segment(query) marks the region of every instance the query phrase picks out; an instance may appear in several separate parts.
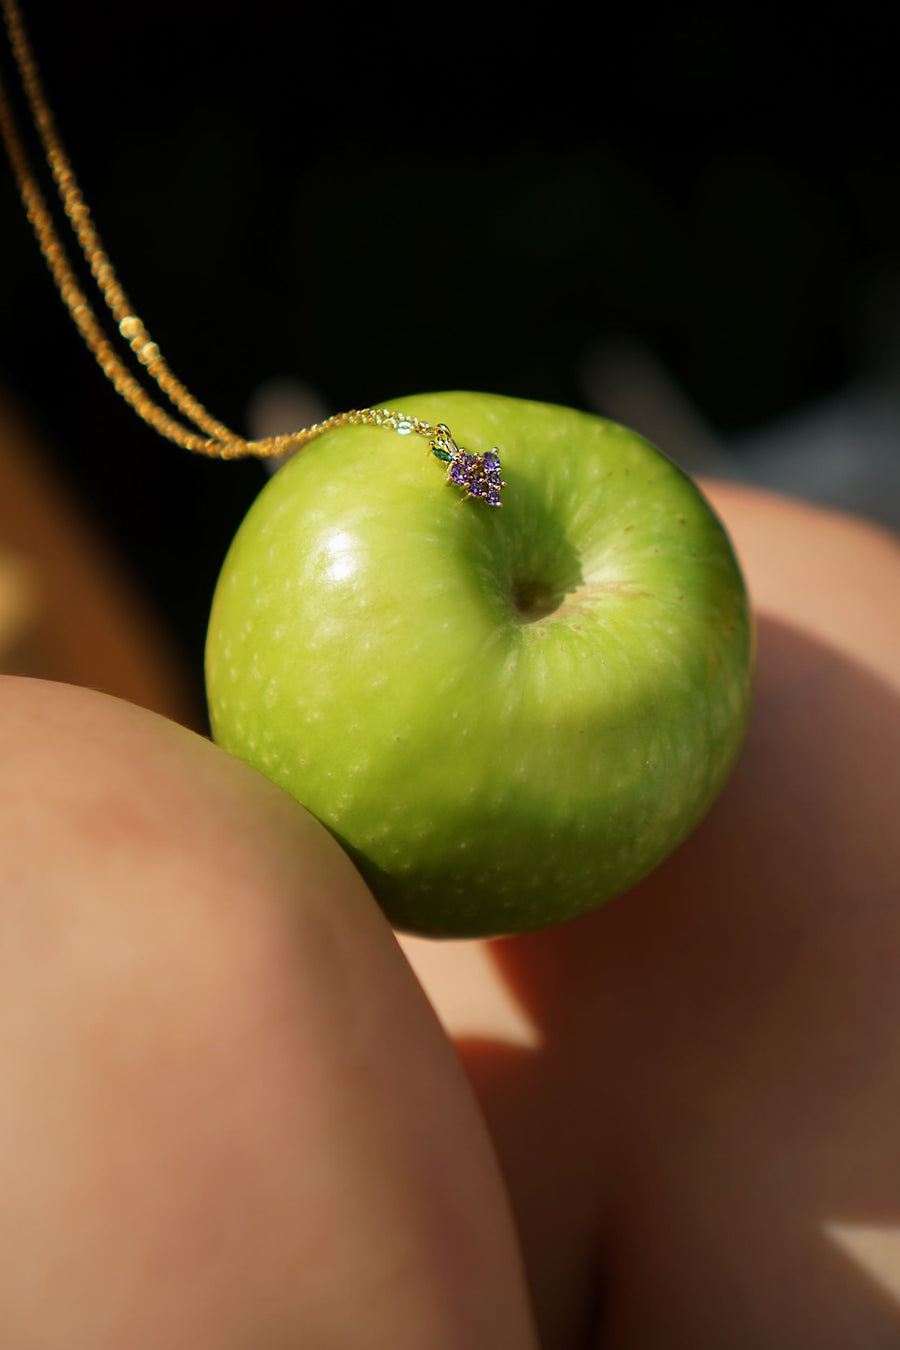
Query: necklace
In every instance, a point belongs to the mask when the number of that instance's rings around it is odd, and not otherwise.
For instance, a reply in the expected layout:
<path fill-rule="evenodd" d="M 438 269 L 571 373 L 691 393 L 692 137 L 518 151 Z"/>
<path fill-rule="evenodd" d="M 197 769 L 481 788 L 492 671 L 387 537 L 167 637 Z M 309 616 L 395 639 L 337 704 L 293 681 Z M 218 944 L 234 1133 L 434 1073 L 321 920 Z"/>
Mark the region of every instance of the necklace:
<path fill-rule="evenodd" d="M 17 0 L 0 0 L 13 55 L 39 140 L 65 214 L 98 291 L 132 357 L 147 372 L 182 421 L 148 393 L 119 354 L 79 282 L 31 164 L 3 82 L 0 76 L 0 131 L 33 232 L 61 298 L 85 344 L 116 391 L 138 415 L 162 436 L 189 451 L 220 459 L 277 457 L 297 450 L 326 433 L 343 426 L 363 424 L 383 427 L 401 435 L 425 438 L 434 457 L 447 466 L 445 480 L 490 507 L 500 507 L 504 484 L 497 446 L 482 454 L 459 447 L 445 423 L 434 424 L 384 408 L 361 408 L 337 414 L 297 431 L 261 440 L 245 440 L 213 417 L 174 375 L 122 287 L 99 236 L 56 127 Z"/>

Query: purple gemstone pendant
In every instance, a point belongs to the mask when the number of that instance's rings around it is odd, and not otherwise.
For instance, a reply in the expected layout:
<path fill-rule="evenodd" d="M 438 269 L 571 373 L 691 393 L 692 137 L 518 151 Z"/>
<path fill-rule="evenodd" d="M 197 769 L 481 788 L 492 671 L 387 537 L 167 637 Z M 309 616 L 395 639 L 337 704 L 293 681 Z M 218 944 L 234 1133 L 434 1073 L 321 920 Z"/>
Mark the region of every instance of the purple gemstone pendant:
<path fill-rule="evenodd" d="M 506 485 L 501 476 L 501 464 L 497 447 L 483 454 L 471 453 L 456 445 L 446 428 L 440 427 L 436 438 L 431 444 L 431 448 L 436 457 L 448 463 L 447 480 L 462 488 L 466 496 L 481 500 L 489 507 L 502 507 L 501 490 Z"/>

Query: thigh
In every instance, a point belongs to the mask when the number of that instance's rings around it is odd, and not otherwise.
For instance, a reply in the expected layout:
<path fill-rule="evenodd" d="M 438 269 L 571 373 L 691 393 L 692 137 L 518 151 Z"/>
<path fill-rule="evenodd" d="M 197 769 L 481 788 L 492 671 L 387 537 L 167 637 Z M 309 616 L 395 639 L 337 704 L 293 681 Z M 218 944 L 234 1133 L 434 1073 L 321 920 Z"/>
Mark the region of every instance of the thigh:
<path fill-rule="evenodd" d="M 346 858 L 319 826 L 271 784 L 189 732 L 119 701 L 61 685 L 0 679 L 0 1326 L 0 1344 L 38 1350 L 272 1347 L 527 1347 L 533 1344 L 516 1249 L 501 1180 L 469 1088 L 386 923 Z"/>
<path fill-rule="evenodd" d="M 545 1345 L 756 1350 L 895 1345 L 900 1337 L 900 907 L 897 807 L 900 800 L 900 556 L 895 541 L 864 525 L 759 494 L 715 487 L 710 490 L 742 553 L 759 618 L 757 691 L 746 751 L 724 794 L 700 829 L 657 874 L 607 908 L 556 930 L 452 951 L 409 942 L 410 955 L 451 1031 L 492 1127 L 515 1206 Z"/>

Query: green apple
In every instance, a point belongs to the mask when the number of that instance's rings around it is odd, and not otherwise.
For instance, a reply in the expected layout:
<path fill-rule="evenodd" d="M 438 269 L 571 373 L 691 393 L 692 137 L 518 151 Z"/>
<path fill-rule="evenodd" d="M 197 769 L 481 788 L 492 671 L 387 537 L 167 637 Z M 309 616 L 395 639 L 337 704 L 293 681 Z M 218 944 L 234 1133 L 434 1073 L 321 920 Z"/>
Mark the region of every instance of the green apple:
<path fill-rule="evenodd" d="M 723 527 L 693 482 L 641 437 L 613 423 L 574 410 L 480 394 L 454 393 L 403 399 L 389 405 L 433 424 L 444 422 L 470 452 L 499 447 L 505 481 L 502 510 L 463 496 L 421 439 L 376 426 L 345 426 L 318 439 L 282 467 L 254 503 L 227 556 L 214 597 L 207 646 L 207 684 L 214 739 L 281 785 L 325 824 L 353 859 L 391 921 L 400 928 L 436 935 L 492 935 L 546 926 L 592 908 L 633 885 L 667 856 L 703 818 L 736 761 L 744 732 L 751 684 L 752 626 L 743 580 Z"/>

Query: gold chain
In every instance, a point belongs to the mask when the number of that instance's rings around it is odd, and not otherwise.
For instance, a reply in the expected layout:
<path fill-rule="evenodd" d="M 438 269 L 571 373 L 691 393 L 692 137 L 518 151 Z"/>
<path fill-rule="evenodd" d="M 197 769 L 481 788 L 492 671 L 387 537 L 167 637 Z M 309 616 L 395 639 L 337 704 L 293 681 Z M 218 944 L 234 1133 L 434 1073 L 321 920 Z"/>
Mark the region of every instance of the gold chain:
<path fill-rule="evenodd" d="M 145 421 L 166 437 L 187 450 L 227 458 L 258 454 L 275 455 L 286 452 L 295 439 L 282 437 L 255 444 L 246 441 L 215 420 L 174 376 L 125 294 L 100 240 L 55 126 L 17 0 L 1 0 L 10 42 L 33 119 L 64 209 L 102 297 L 132 351 L 176 409 L 207 436 L 183 426 L 149 396 L 118 355 L 79 284 L 34 173 L 16 124 L 8 95 L 0 79 L 0 128 L 25 209 L 39 246 L 59 292 L 84 341 L 115 389 Z"/>
<path fill-rule="evenodd" d="M 386 409 L 369 408 L 339 413 L 295 432 L 259 440 L 245 440 L 214 418 L 174 375 L 124 291 L 100 239 L 59 136 L 26 31 L 18 0 L 0 0 L 11 46 L 34 124 L 68 221 L 103 300 L 133 354 L 171 404 L 192 427 L 185 426 L 149 395 L 116 352 L 78 280 L 30 163 L 3 81 L 0 76 L 0 130 L 31 227 L 62 299 L 86 345 L 113 387 L 142 419 L 170 441 L 187 450 L 220 459 L 281 456 L 344 424 L 384 425 L 404 435 L 413 434 L 427 438 L 436 457 L 448 464 L 448 479 L 491 506 L 499 506 L 502 483 L 496 449 L 485 456 L 467 454 L 456 445 L 448 428 Z"/>

